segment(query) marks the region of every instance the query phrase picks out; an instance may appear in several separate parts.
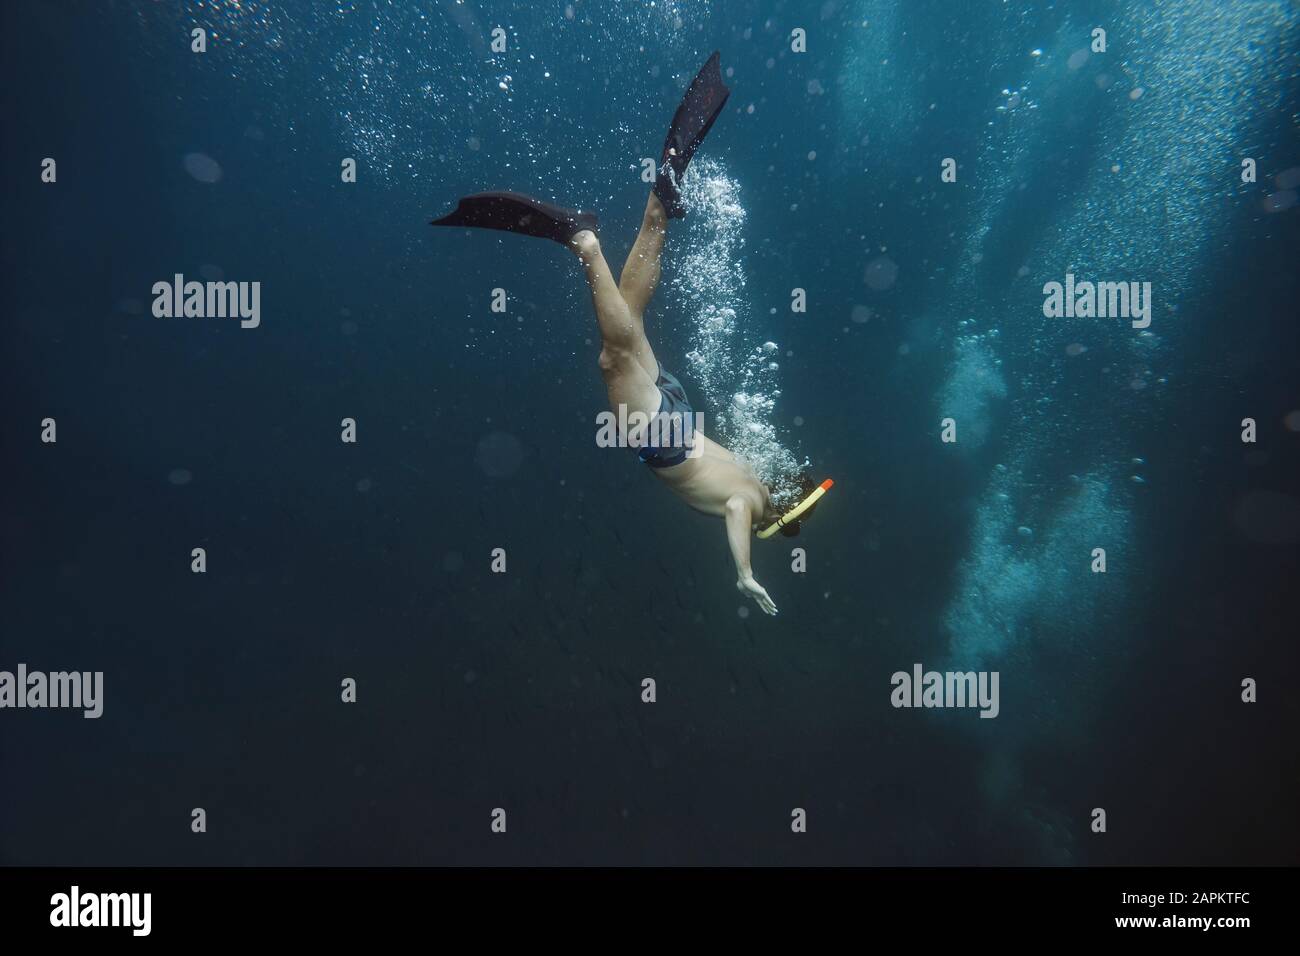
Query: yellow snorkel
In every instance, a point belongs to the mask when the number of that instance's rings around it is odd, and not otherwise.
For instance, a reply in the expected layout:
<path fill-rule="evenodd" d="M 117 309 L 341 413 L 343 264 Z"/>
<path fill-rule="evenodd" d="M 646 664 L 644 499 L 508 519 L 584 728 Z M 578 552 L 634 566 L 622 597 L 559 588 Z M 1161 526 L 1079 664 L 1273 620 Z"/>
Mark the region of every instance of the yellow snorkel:
<path fill-rule="evenodd" d="M 833 485 L 833 480 L 828 478 L 824 481 L 805 498 L 771 525 L 757 532 L 757 538 L 766 539 L 770 537 L 783 527 L 793 522 L 815 505 L 818 501 Z"/>

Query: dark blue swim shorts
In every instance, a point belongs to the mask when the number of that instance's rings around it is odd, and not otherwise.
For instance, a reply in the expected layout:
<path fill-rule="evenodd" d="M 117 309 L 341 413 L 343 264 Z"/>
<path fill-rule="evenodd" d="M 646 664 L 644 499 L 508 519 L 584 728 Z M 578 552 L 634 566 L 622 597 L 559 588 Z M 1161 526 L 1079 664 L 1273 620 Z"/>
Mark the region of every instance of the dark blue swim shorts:
<path fill-rule="evenodd" d="M 649 443 L 637 452 L 641 461 L 653 468 L 664 468 L 679 464 L 685 460 L 690 450 L 688 443 L 694 440 L 694 413 L 681 382 L 671 373 L 664 370 L 660 363 L 656 386 L 660 393 L 660 403 L 657 416 L 658 435 L 653 429 L 649 436 Z"/>

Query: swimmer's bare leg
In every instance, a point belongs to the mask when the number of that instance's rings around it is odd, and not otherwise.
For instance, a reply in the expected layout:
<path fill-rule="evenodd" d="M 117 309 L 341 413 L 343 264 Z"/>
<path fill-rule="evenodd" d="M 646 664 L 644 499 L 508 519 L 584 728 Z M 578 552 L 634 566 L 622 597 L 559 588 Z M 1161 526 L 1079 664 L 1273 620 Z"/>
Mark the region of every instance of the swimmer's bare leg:
<path fill-rule="evenodd" d="M 656 383 L 657 363 L 646 337 L 639 316 L 634 316 L 615 282 L 596 235 L 587 229 L 575 234 L 568 244 L 580 258 L 587 276 L 602 342 L 599 364 L 607 389 L 611 409 L 617 413 L 619 404 L 625 406 L 628 413 L 635 411 L 653 414 L 659 410 L 660 396 Z"/>
<path fill-rule="evenodd" d="M 640 231 L 623 268 L 619 283 L 619 289 L 632 316 L 641 326 L 644 337 L 644 312 L 655 290 L 661 274 L 661 257 L 666 235 L 668 216 L 659 198 L 651 191 L 646 207 Z M 657 378 L 659 370 L 653 352 L 641 357 L 643 367 L 652 378 Z"/>

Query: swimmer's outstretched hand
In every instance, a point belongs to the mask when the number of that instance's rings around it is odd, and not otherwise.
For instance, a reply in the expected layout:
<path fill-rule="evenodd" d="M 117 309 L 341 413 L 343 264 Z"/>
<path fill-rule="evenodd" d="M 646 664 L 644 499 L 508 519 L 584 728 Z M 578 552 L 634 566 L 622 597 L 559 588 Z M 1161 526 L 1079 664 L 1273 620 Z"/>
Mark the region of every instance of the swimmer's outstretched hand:
<path fill-rule="evenodd" d="M 737 589 L 753 598 L 765 613 L 775 616 L 778 612 L 774 603 L 764 588 L 752 577 L 742 578 L 737 581 Z"/>

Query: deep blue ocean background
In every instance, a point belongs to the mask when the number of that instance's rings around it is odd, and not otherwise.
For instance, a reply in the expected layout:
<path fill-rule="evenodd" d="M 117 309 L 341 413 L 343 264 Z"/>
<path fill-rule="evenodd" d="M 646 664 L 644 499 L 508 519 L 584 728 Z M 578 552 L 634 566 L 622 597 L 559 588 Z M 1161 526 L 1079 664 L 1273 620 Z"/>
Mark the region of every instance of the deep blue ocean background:
<path fill-rule="evenodd" d="M 1296 7 L 1266 2 L 794 2 L 210 3 L 8 3 L 1 7 L 5 319 L 0 325 L 0 669 L 103 670 L 106 713 L 0 711 L 0 864 L 1284 864 L 1297 859 L 1296 581 L 1300 570 Z M 604 404 L 590 302 L 574 259 L 552 242 L 429 228 L 463 193 L 510 188 L 599 212 L 606 256 L 621 263 L 646 202 L 639 159 L 656 155 L 685 83 L 716 48 L 733 94 L 702 150 L 740 184 L 745 210 L 746 335 L 785 349 L 777 425 L 835 488 L 803 533 L 810 571 L 790 574 L 789 540 L 755 544 L 755 572 L 782 612 L 743 616 L 721 523 L 686 510 L 627 452 L 596 448 L 592 421 Z M 1109 319 L 1044 319 L 1040 286 L 1067 273 L 1155 285 L 1152 337 Z M 888 678 L 914 664 L 1001 672 L 1001 716 L 893 709 Z M 151 316 L 152 284 L 176 274 L 262 282 L 261 325 Z M 688 228 L 675 225 L 647 329 L 666 367 L 682 373 L 693 319 L 667 289 Z M 863 281 L 882 255 L 898 268 L 894 282 Z M 1110 51 L 1071 60 L 1106 25 Z M 945 415 L 960 423 L 956 447 L 937 440 Z M 1107 575 L 1087 571 L 1095 546 L 1108 548 Z M 940 183 L 940 159 L 958 158 L 958 182 Z M 210 30 L 208 53 L 190 52 L 194 26 Z M 492 808 L 508 810 L 508 834 L 489 832 Z M 339 703 L 342 678 L 358 680 L 358 703 Z M 808 833 L 790 833 L 791 808 L 808 810 Z M 1259 680 L 1259 703 L 1240 703 L 1244 677 Z M 190 573 L 191 548 L 207 549 L 208 573 Z M 191 808 L 207 810 L 208 833 L 190 833 Z M 494 287 L 510 294 L 506 315 L 487 308 Z M 44 417 L 57 419 L 58 444 L 39 442 Z M 343 417 L 357 419 L 357 444 L 339 442 Z M 1089 831 L 1093 807 L 1107 809 L 1108 833 Z M 342 158 L 358 159 L 357 183 L 340 182 Z M 1258 160 L 1258 183 L 1240 182 L 1244 156 Z M 1242 418 L 1258 420 L 1258 442 L 1240 442 Z M 640 703 L 645 676 L 657 679 L 658 703 Z M 42 158 L 57 159 L 57 183 L 40 182 Z M 808 53 L 791 53 L 793 28 L 808 31 Z M 807 289 L 808 312 L 790 312 L 794 287 Z M 507 52 L 489 50 L 493 27 L 507 30 Z M 499 546 L 510 570 L 489 572 Z"/>

